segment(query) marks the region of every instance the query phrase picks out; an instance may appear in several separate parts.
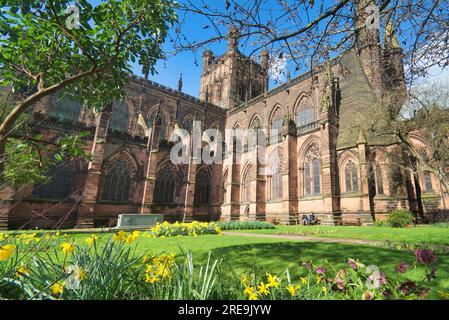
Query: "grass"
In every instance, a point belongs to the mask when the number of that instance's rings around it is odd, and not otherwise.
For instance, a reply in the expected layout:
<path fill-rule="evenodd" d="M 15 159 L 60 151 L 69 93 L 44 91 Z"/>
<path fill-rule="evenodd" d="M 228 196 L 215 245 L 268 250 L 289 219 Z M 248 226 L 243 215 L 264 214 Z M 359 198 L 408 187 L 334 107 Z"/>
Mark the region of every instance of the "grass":
<path fill-rule="evenodd" d="M 298 277 L 304 271 L 300 266 L 302 261 L 312 261 L 317 265 L 332 264 L 336 269 L 346 265 L 348 257 L 358 259 L 367 265 L 376 265 L 389 276 L 398 277 L 404 276 L 395 272 L 395 267 L 404 260 L 412 266 L 415 260 L 413 252 L 402 251 L 385 248 L 361 245 L 293 241 L 286 239 L 275 239 L 250 237 L 230 236 L 205 235 L 196 237 L 152 238 L 142 238 L 136 241 L 138 252 L 144 254 L 175 253 L 179 255 L 184 250 L 192 251 L 195 263 L 203 263 L 211 251 L 213 257 L 225 259 L 239 275 L 247 272 L 254 271 L 263 273 L 267 272 L 280 274 L 288 268 L 293 277 Z M 436 289 L 449 289 L 449 253 L 438 256 L 438 277 L 434 283 Z M 415 266 L 407 273 L 407 277 L 418 281 L 424 270 L 422 266 Z M 82 244 L 86 235 L 78 234 L 69 236 L 78 243 Z M 433 291 L 432 296 L 437 298 L 436 291 Z"/>
<path fill-rule="evenodd" d="M 421 243 L 449 245 L 449 235 L 448 228 L 432 226 L 423 226 L 407 228 L 375 227 L 327 226 L 276 226 L 276 229 L 254 230 L 236 230 L 235 232 L 255 233 L 264 234 L 286 234 L 332 238 L 344 238 L 370 240 L 403 242 L 412 243 Z"/>

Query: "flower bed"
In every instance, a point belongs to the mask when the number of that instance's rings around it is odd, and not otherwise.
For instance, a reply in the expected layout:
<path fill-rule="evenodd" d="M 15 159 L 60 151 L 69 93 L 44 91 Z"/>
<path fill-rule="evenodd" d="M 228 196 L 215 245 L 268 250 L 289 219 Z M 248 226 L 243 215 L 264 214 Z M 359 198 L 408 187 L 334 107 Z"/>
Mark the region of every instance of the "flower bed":
<path fill-rule="evenodd" d="M 149 234 L 154 237 L 163 237 L 186 236 L 195 236 L 207 234 L 221 234 L 221 228 L 215 223 L 211 223 L 199 222 L 195 221 L 191 223 L 182 223 L 176 222 L 171 224 L 167 222 L 162 223 L 155 226 L 151 228 Z"/>
<path fill-rule="evenodd" d="M 223 230 L 244 230 L 263 229 L 275 229 L 275 225 L 271 223 L 260 221 L 229 221 L 225 222 L 218 222 L 217 225 Z"/>
<path fill-rule="evenodd" d="M 232 265 L 210 255 L 201 264 L 193 263 L 193 254 L 187 253 L 177 257 L 170 253 L 155 256 L 137 253 L 136 247 L 143 238 L 152 234 L 138 231 L 132 232 L 120 231 L 113 235 L 91 235 L 78 244 L 67 236 L 44 234 L 40 237 L 32 234 L 15 236 L 11 235 L 2 236 L 0 244 L 0 298 L 13 299 L 249 299 L 253 300 L 272 299 L 426 299 L 437 274 L 438 258 L 431 249 L 418 249 L 405 261 L 398 261 L 394 277 L 385 273 L 381 266 L 365 265 L 360 261 L 349 258 L 345 267 L 336 268 L 332 264 L 316 265 L 311 262 L 304 262 L 277 275 L 268 270 L 254 269 L 242 274 L 233 269 Z M 207 224 L 194 224 L 190 227 L 180 224 L 174 229 L 189 234 L 206 232 L 198 227 L 212 226 Z M 414 282 L 407 275 L 410 270 L 415 273 L 418 265 L 426 268 Z M 439 296 L 444 299 L 449 298 L 449 292 L 440 289 Z M 170 234 L 176 233 L 166 225 L 162 224 L 155 230 L 171 230 Z M 290 258 L 300 261 L 300 256 Z"/>

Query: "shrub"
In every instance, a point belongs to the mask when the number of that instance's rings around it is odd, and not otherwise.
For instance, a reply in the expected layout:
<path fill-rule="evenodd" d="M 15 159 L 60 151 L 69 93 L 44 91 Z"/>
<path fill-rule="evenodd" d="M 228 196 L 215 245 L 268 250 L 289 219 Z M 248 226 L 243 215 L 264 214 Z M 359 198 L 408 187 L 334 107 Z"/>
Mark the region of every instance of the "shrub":
<path fill-rule="evenodd" d="M 402 228 L 407 226 L 408 225 L 413 222 L 414 218 L 413 214 L 411 212 L 404 210 L 396 210 L 392 212 L 391 212 L 388 219 L 388 224 L 392 227 L 397 227 Z"/>
<path fill-rule="evenodd" d="M 374 226 L 379 227 L 389 227 L 389 225 L 387 221 L 381 220 L 377 220 L 374 222 Z"/>
<path fill-rule="evenodd" d="M 219 227 L 223 230 L 245 230 L 264 229 L 274 229 L 275 225 L 271 223 L 267 222 L 259 221 L 229 221 L 225 222 L 221 222 L 217 223 Z"/>

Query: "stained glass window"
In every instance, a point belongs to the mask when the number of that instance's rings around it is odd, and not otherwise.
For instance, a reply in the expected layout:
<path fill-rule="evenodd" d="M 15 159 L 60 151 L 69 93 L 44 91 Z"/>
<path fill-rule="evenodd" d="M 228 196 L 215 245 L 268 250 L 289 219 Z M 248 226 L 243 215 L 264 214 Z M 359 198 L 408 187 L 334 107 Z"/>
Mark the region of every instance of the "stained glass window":
<path fill-rule="evenodd" d="M 313 161 L 313 180 L 314 194 L 319 194 L 321 193 L 320 186 L 320 162 L 319 160 L 315 158 Z"/>
<path fill-rule="evenodd" d="M 77 123 L 79 120 L 81 109 L 81 103 L 75 100 L 73 100 L 67 97 L 61 97 L 55 93 L 51 98 L 51 108 L 49 112 L 50 116 L 58 120 L 59 121 L 64 122 Z"/>
<path fill-rule="evenodd" d="M 128 200 L 130 188 L 131 180 L 131 175 L 128 166 L 124 160 L 117 160 L 114 164 L 113 168 L 105 175 L 104 179 L 102 196 L 102 200 L 109 201 L 123 202 Z"/>
<path fill-rule="evenodd" d="M 284 122 L 284 114 L 281 108 L 278 107 L 275 112 L 271 121 L 270 134 L 270 141 L 271 143 L 275 143 L 279 141 L 280 136 Z"/>
<path fill-rule="evenodd" d="M 200 170 L 197 174 L 195 184 L 195 193 L 194 204 L 198 206 L 203 205 L 208 205 L 209 203 L 210 187 L 210 178 L 208 173 L 204 170 Z"/>
<path fill-rule="evenodd" d="M 129 113 L 127 105 L 122 101 L 114 101 L 112 107 L 112 111 L 110 123 L 110 128 L 114 131 L 123 132 L 128 132 Z"/>
<path fill-rule="evenodd" d="M 307 107 L 307 108 L 300 110 L 297 114 L 296 123 L 297 121 L 297 126 L 301 127 L 314 122 L 315 120 L 314 108 L 312 107 Z"/>
<path fill-rule="evenodd" d="M 270 193 L 269 196 L 269 200 L 281 199 L 282 197 L 282 161 L 280 157 L 276 157 L 271 166 L 271 175 L 268 176 L 268 182 L 270 187 L 269 189 Z"/>
<path fill-rule="evenodd" d="M 424 176 L 426 192 L 430 193 L 434 191 L 433 188 L 431 177 L 430 173 L 428 172 L 424 172 Z"/>
<path fill-rule="evenodd" d="M 74 175 L 74 170 L 71 166 L 66 163 L 57 166 L 51 167 L 48 172 L 47 175 L 50 179 L 48 183 L 43 183 L 36 185 L 32 192 L 32 196 L 37 198 L 46 199 L 51 199 L 60 200 L 67 199 L 70 195 L 72 191 L 72 186 Z"/>
<path fill-rule="evenodd" d="M 250 166 L 247 171 L 243 180 L 242 197 L 242 202 L 250 202 L 251 200 L 251 172 L 252 168 Z"/>
<path fill-rule="evenodd" d="M 155 186 L 154 195 L 154 201 L 157 202 L 172 203 L 174 198 L 175 184 L 175 178 L 171 169 L 167 166 L 166 166 L 158 173 Z"/>
<path fill-rule="evenodd" d="M 358 192 L 359 190 L 358 181 L 357 168 L 353 161 L 350 160 L 346 165 L 345 170 L 345 180 L 346 192 Z"/>
<path fill-rule="evenodd" d="M 305 194 L 310 195 L 312 194 L 317 195 L 321 193 L 321 187 L 320 183 L 321 169 L 320 161 L 321 157 L 321 151 L 319 146 L 317 143 L 313 143 L 308 150 L 305 157 L 304 174 Z"/>
<path fill-rule="evenodd" d="M 310 165 L 308 162 L 305 166 L 305 189 L 306 195 L 310 195 L 311 193 L 311 174 Z"/>

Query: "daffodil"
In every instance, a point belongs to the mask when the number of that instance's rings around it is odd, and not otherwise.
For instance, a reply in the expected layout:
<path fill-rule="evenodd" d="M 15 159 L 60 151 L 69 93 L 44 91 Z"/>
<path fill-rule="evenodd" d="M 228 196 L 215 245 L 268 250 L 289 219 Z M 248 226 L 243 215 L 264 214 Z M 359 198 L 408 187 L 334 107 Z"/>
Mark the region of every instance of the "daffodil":
<path fill-rule="evenodd" d="M 75 273 L 75 279 L 79 281 L 83 281 L 87 279 L 87 273 L 82 267 L 78 267 Z"/>
<path fill-rule="evenodd" d="M 61 244 L 61 248 L 64 254 L 67 255 L 71 254 L 75 249 L 74 243 L 66 242 Z"/>
<path fill-rule="evenodd" d="M 268 287 L 275 287 L 275 288 L 279 286 L 279 281 L 277 277 L 275 276 L 270 275 L 272 274 L 267 274 L 268 283 Z"/>
<path fill-rule="evenodd" d="M 125 231 L 121 230 L 119 231 L 112 237 L 113 241 L 119 242 L 123 242 L 126 241 L 127 237 L 127 235 Z"/>
<path fill-rule="evenodd" d="M 146 276 L 145 282 L 148 283 L 153 284 L 159 280 L 158 278 L 152 275 L 148 274 L 144 275 Z"/>
<path fill-rule="evenodd" d="M 300 287 L 299 285 L 295 286 L 291 284 L 290 283 L 287 287 L 287 289 L 291 296 L 295 296 Z"/>
<path fill-rule="evenodd" d="M 6 244 L 8 245 L 0 246 L 0 261 L 2 261 L 6 260 L 13 255 L 16 249 L 16 246 L 11 244 Z"/>
<path fill-rule="evenodd" d="M 29 276 L 29 270 L 26 266 L 22 265 L 17 269 L 17 270 L 15 274 L 17 276 L 15 277 Z"/>
<path fill-rule="evenodd" d="M 91 246 L 100 238 L 96 235 L 92 235 L 86 239 L 86 244 L 87 242 L 88 246 Z"/>
<path fill-rule="evenodd" d="M 267 287 L 262 281 L 258 287 L 258 290 L 260 294 L 264 295 L 268 295 L 269 293 L 268 287 Z"/>
<path fill-rule="evenodd" d="M 328 290 L 328 288 L 326 287 L 322 287 L 322 292 L 325 294 L 327 294 Z"/>
<path fill-rule="evenodd" d="M 64 283 L 62 282 L 57 282 L 51 286 L 51 291 L 53 295 L 59 295 L 63 293 L 64 289 Z"/>
<path fill-rule="evenodd" d="M 250 295 L 254 293 L 255 289 L 253 287 L 247 286 L 246 286 L 244 290 L 244 294 L 246 295 Z"/>
<path fill-rule="evenodd" d="M 258 300 L 258 297 L 256 293 L 254 292 L 250 294 L 248 298 L 250 300 Z"/>
<path fill-rule="evenodd" d="M 300 277 L 300 280 L 302 284 L 307 284 L 308 280 L 306 277 Z"/>

